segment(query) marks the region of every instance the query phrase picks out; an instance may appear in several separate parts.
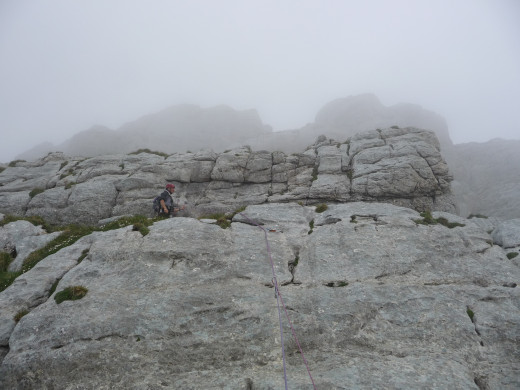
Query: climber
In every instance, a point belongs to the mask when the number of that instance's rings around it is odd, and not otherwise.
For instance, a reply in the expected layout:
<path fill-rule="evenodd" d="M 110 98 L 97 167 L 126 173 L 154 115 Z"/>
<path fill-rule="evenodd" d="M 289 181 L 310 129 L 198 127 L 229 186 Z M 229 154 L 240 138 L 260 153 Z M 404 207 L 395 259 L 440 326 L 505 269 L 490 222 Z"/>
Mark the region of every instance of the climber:
<path fill-rule="evenodd" d="M 175 185 L 170 183 L 166 185 L 166 189 L 159 196 L 155 198 L 153 203 L 154 211 L 160 216 L 167 217 L 171 217 L 174 213 L 185 209 L 185 206 L 180 207 L 175 207 L 173 200 L 171 196 L 175 190 Z"/>

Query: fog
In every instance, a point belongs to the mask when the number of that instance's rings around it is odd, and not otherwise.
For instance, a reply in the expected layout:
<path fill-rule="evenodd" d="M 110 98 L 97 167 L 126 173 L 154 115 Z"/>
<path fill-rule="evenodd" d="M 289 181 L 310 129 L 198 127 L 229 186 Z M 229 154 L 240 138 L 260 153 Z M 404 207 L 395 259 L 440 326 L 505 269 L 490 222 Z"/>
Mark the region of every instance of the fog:
<path fill-rule="evenodd" d="M 226 104 L 236 109 L 256 109 L 264 122 L 277 130 L 299 128 L 312 121 L 320 108 L 333 99 L 369 92 L 376 94 L 385 106 L 405 102 L 418 104 L 446 118 L 453 143 L 486 141 L 493 138 L 520 139 L 520 3 L 516 0 L 453 0 L 418 1 L 412 0 L 365 1 L 299 0 L 218 0 L 162 0 L 1 0 L 0 8 L 0 161 L 8 162 L 18 154 L 44 141 L 59 143 L 96 123 L 115 129 L 124 123 L 175 104 L 192 103 L 205 107 Z"/>

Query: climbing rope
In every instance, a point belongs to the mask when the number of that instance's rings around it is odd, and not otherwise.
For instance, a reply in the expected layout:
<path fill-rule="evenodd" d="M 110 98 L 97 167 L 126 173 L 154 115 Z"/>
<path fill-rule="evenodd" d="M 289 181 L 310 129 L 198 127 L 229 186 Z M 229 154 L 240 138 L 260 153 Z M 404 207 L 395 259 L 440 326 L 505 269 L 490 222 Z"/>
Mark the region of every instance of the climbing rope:
<path fill-rule="evenodd" d="M 286 307 L 283 300 L 282 295 L 279 289 L 275 271 L 274 263 L 272 259 L 271 250 L 267 234 L 267 230 L 257 222 L 251 219 L 246 215 L 242 213 L 238 213 L 252 224 L 261 229 L 264 233 L 268 257 L 270 262 L 273 276 L 273 283 L 275 290 L 275 296 L 277 300 L 277 304 L 280 330 L 282 353 L 284 375 L 285 389 L 288 390 L 287 380 L 286 363 L 284 343 L 282 320 L 280 302 L 282 306 L 289 324 L 293 337 L 297 345 L 301 355 L 314 389 L 317 390 L 307 362 L 291 321 Z"/>

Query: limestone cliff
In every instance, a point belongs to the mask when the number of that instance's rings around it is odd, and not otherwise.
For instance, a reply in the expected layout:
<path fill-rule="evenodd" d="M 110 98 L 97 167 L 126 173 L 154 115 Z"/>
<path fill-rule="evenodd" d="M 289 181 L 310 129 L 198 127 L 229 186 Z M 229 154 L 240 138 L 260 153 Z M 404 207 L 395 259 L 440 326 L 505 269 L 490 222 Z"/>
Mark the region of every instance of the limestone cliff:
<path fill-rule="evenodd" d="M 433 132 L 414 128 L 402 128 L 395 127 L 360 133 L 340 142 L 322 137 L 305 151 L 289 155 L 282 152 L 253 151 L 248 147 L 242 147 L 218 154 L 207 150 L 166 156 L 144 153 L 129 155 L 108 155 L 85 159 L 57 154 L 51 154 L 34 162 L 17 162 L 0 173 L 0 212 L 24 216 L 38 215 L 55 224 L 80 223 L 96 224 L 101 219 L 128 214 L 152 215 L 151 201 L 164 187 L 167 182 L 175 182 L 177 202 L 188 205 L 184 216 L 198 216 L 212 212 L 232 211 L 244 205 L 278 202 L 298 202 L 312 204 L 323 202 L 382 201 L 419 210 L 455 211 L 450 189 L 451 175 L 441 154 L 438 140 Z"/>

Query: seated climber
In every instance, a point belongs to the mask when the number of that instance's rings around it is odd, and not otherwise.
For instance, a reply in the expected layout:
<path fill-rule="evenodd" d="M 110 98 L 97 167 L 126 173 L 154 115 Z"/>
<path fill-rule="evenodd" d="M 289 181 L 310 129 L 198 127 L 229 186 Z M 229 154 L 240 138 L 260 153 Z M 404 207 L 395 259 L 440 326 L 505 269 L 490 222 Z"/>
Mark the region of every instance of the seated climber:
<path fill-rule="evenodd" d="M 174 213 L 185 209 L 185 206 L 179 207 L 175 207 L 173 200 L 171 196 L 175 190 L 175 185 L 170 183 L 166 185 L 166 189 L 159 196 L 155 198 L 154 203 L 154 209 L 159 216 L 167 217 L 171 217 Z"/>

